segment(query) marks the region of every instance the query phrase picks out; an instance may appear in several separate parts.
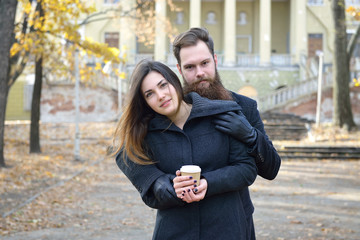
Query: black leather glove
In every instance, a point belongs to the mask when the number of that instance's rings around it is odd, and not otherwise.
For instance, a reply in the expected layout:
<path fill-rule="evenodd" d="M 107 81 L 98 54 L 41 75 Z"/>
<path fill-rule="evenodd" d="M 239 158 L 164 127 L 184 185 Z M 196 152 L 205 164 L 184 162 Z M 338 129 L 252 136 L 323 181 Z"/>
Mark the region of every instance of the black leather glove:
<path fill-rule="evenodd" d="M 227 112 L 222 114 L 216 115 L 213 121 L 216 129 L 227 134 L 228 134 L 244 143 L 249 146 L 253 146 L 257 138 L 257 132 L 250 124 L 243 113 L 240 111 L 235 112 Z"/>

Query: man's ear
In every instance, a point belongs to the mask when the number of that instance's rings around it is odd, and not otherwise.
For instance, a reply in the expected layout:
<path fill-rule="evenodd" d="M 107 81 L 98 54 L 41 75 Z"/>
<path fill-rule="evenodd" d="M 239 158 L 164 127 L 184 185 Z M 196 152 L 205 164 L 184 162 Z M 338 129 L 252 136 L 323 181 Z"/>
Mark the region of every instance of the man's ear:
<path fill-rule="evenodd" d="M 179 65 L 180 64 L 177 64 L 177 68 L 180 74 L 181 75 L 182 75 L 181 68 Z"/>
<path fill-rule="evenodd" d="M 217 56 L 214 52 L 214 59 L 215 65 L 217 68 L 218 65 Z"/>

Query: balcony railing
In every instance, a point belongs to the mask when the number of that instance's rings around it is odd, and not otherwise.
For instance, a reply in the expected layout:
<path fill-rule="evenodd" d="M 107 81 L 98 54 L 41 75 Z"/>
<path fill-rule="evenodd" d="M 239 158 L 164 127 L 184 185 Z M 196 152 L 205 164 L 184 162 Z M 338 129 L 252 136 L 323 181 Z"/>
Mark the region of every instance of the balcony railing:
<path fill-rule="evenodd" d="M 317 78 L 312 78 L 305 81 L 300 82 L 294 85 L 284 88 L 278 90 L 266 96 L 258 98 L 259 110 L 262 112 L 276 107 L 281 106 L 292 100 L 311 94 L 317 91 L 317 86 L 318 82 Z M 332 75 L 331 71 L 323 74 L 322 84 L 323 88 L 330 86 L 332 83 Z"/>
<path fill-rule="evenodd" d="M 360 4 L 360 0 L 345 0 L 346 7 L 347 6 L 359 6 Z"/>
<path fill-rule="evenodd" d="M 236 67 L 242 67 L 259 66 L 260 64 L 260 58 L 259 54 L 238 54 L 236 60 Z M 271 64 L 274 66 L 292 66 L 293 56 L 289 54 L 272 54 L 271 57 Z M 166 59 L 168 59 L 166 63 L 170 66 L 176 66 L 177 62 L 175 57 L 171 54 L 168 54 Z M 140 55 L 136 55 L 135 62 L 137 62 L 141 59 L 146 58 L 153 58 L 153 54 L 138 54 Z M 216 53 L 217 57 L 218 63 L 219 66 L 223 66 L 224 60 L 224 55 L 220 53 Z"/>
<path fill-rule="evenodd" d="M 271 61 L 272 65 L 279 66 L 288 66 L 292 65 L 292 60 L 293 56 L 288 54 L 272 54 L 271 57 Z"/>
<path fill-rule="evenodd" d="M 238 54 L 237 57 L 237 64 L 240 66 L 258 66 L 260 63 L 260 56 L 257 54 Z"/>

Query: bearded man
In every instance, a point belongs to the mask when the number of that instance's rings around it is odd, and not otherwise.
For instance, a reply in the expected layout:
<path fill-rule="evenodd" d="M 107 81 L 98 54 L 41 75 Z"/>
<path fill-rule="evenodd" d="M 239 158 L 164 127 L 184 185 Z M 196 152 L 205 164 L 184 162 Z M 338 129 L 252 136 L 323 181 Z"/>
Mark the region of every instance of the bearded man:
<path fill-rule="evenodd" d="M 217 57 L 214 51 L 214 44 L 212 39 L 207 30 L 203 28 L 192 28 L 187 31 L 178 35 L 175 39 L 173 45 L 173 51 L 178 63 L 177 67 L 183 78 L 184 90 L 184 94 L 194 91 L 205 97 L 212 99 L 234 100 L 242 107 L 242 111 L 236 113 L 232 112 L 218 116 L 218 119 L 214 121 L 217 129 L 229 134 L 244 143 L 248 146 L 248 154 L 254 157 L 258 168 L 258 175 L 266 179 L 271 180 L 275 178 L 280 168 L 281 160 L 277 152 L 272 143 L 266 134 L 262 120 L 261 120 L 256 101 L 249 98 L 230 91 L 224 88 L 217 70 Z"/>
<path fill-rule="evenodd" d="M 217 57 L 214 51 L 214 44 L 212 39 L 207 30 L 203 28 L 192 28 L 187 31 L 178 35 L 173 42 L 173 53 L 177 60 L 177 66 L 179 73 L 183 76 L 184 92 L 186 94 L 193 91 L 198 93 L 202 96 L 211 99 L 234 100 L 241 106 L 242 110 L 237 112 L 230 112 L 220 115 L 214 120 L 215 128 L 232 136 L 248 146 L 248 154 L 254 157 L 255 162 L 258 169 L 258 175 L 269 180 L 273 180 L 276 176 L 279 170 L 281 163 L 281 159 L 278 154 L 272 143 L 266 134 L 263 123 L 258 110 L 256 101 L 245 96 L 234 93 L 224 88 L 217 70 Z M 249 234 L 249 239 L 256 239 L 253 218 L 254 207 L 251 200 L 243 203 L 247 224 L 247 230 Z M 242 191 L 245 196 L 241 199 L 250 199 L 250 195 L 249 191 Z"/>

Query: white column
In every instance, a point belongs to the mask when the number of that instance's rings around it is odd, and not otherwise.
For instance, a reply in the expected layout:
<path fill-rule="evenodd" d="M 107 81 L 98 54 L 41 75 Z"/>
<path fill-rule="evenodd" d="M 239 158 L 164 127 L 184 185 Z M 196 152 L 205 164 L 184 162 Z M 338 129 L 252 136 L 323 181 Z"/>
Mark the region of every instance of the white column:
<path fill-rule="evenodd" d="M 190 28 L 193 27 L 201 27 L 201 0 L 190 0 Z"/>
<path fill-rule="evenodd" d="M 260 43 L 260 64 L 263 65 L 270 65 L 271 57 L 271 0 L 261 0 L 260 3 Z"/>
<path fill-rule="evenodd" d="M 157 0 L 156 3 L 155 8 L 156 16 L 155 37 L 154 56 L 154 60 L 164 62 L 166 61 L 166 52 L 168 48 L 167 49 L 166 40 L 165 24 L 166 16 L 166 0 Z"/>
<path fill-rule="evenodd" d="M 301 54 L 307 55 L 307 43 L 306 20 L 306 0 L 299 0 L 290 2 L 291 6 L 290 5 L 291 10 L 290 15 L 290 54 L 294 56 L 293 60 L 293 64 L 300 62 Z"/>
<path fill-rule="evenodd" d="M 135 23 L 131 18 L 124 17 L 120 19 L 120 46 L 121 54 L 122 54 L 126 53 L 128 62 L 130 64 L 134 64 L 135 62 L 136 48 L 136 36 L 134 32 L 135 27 Z M 124 11 L 131 9 L 135 6 L 135 1 L 133 0 L 126 0 L 128 1 L 124 1 L 122 6 Z"/>
<path fill-rule="evenodd" d="M 224 65 L 227 66 L 235 66 L 236 64 L 236 0 L 225 0 L 224 13 Z"/>

